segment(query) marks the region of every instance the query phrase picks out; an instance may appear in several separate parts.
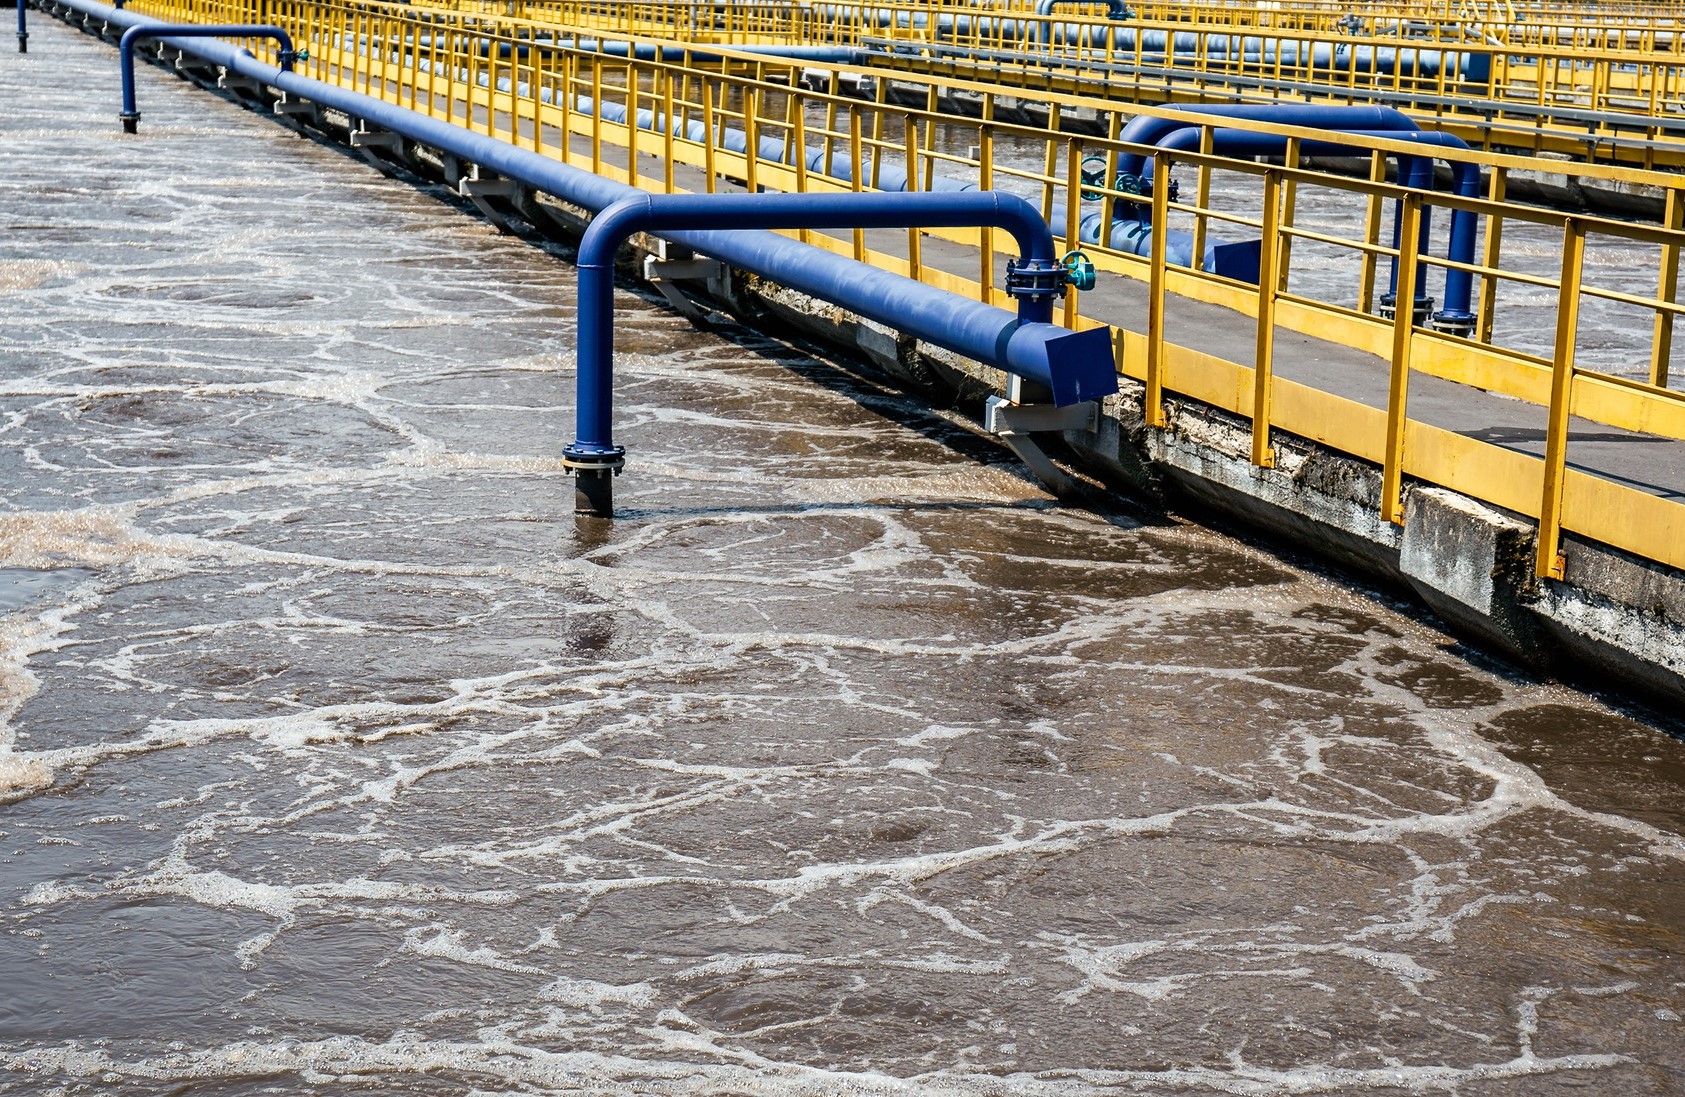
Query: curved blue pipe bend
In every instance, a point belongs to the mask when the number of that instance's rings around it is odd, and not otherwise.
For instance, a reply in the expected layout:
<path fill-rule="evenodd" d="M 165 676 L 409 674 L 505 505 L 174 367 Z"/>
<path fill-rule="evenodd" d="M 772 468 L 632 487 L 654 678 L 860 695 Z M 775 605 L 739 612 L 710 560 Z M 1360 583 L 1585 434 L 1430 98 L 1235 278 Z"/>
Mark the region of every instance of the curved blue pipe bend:
<path fill-rule="evenodd" d="M 620 199 L 593 218 L 582 239 L 578 255 L 579 286 L 577 439 L 564 452 L 564 457 L 597 465 L 618 460 L 624 451 L 612 441 L 613 280 L 615 254 L 632 233 L 728 226 L 739 229 L 806 228 L 893 228 L 987 226 L 1011 231 L 1024 259 L 1047 265 L 1055 263 L 1053 237 L 1045 221 L 1027 202 L 1014 196 L 985 191 L 962 194 L 910 193 L 659 195 L 641 193 Z M 1020 298 L 1020 330 L 1051 327 L 1052 296 Z M 1115 375 L 1108 367 L 1107 376 L 1090 380 L 1115 392 Z M 1055 395 L 1093 398 L 1074 393 Z"/>
<path fill-rule="evenodd" d="M 1103 327 L 1076 333 L 1047 323 L 1024 323 L 1010 311 L 977 302 L 769 232 L 664 230 L 665 239 L 815 297 L 956 354 L 1049 387 L 1061 405 L 1095 399 L 1118 391 L 1110 332 Z M 342 112 L 587 209 L 599 212 L 621 199 L 645 192 L 410 110 L 272 66 L 227 43 L 203 40 L 182 43 L 181 48 L 294 96 Z M 67 7 L 121 26 L 165 28 L 166 24 L 88 0 L 59 0 Z"/>
<path fill-rule="evenodd" d="M 1274 134 L 1218 128 L 1213 130 L 1213 150 L 1219 154 L 1274 155 L 1285 151 L 1287 138 Z M 1444 309 L 1434 315 L 1439 322 L 1472 323 L 1473 273 L 1453 268 L 1445 272 Z M 1448 256 L 1453 262 L 1473 265 L 1478 226 L 1476 214 L 1463 210 L 1452 211 Z M 1465 141 L 1449 133 L 1413 129 L 1406 130 L 1340 131 L 1347 136 L 1381 138 L 1446 149 L 1468 149 Z M 1400 185 L 1422 190 L 1434 190 L 1433 157 L 1394 154 L 1399 162 Z M 1467 161 L 1449 160 L 1455 193 L 1463 197 L 1479 197 L 1481 190 L 1479 165 Z M 1202 140 L 1198 123 L 1189 123 L 1158 138 L 1155 146 L 1172 151 L 1197 151 Z M 1308 155 L 1341 155 L 1353 152 L 1351 145 L 1333 139 L 1302 142 L 1301 153 Z M 1430 209 L 1424 206 L 1418 238 L 1419 246 L 1425 255 L 1431 234 Z M 1414 296 L 1426 300 L 1426 266 L 1418 266 Z M 1152 160 L 1146 160 L 1140 173 L 1144 184 L 1150 186 L 1154 173 Z M 1389 295 L 1397 293 L 1397 258 L 1391 260 Z M 1395 215 L 1393 247 L 1397 249 L 1400 218 Z"/>
<path fill-rule="evenodd" d="M 279 71 L 290 73 L 296 56 L 291 38 L 285 30 L 275 25 L 240 24 L 230 25 L 180 25 L 150 21 L 128 26 L 118 43 L 122 96 L 122 110 L 119 116 L 126 132 L 134 133 L 140 116 L 137 109 L 134 70 L 134 47 L 140 39 L 162 39 L 173 48 L 186 49 L 185 41 L 189 39 L 224 38 L 267 38 L 275 40 L 279 46 Z M 241 50 L 246 57 L 255 59 L 249 51 Z"/>

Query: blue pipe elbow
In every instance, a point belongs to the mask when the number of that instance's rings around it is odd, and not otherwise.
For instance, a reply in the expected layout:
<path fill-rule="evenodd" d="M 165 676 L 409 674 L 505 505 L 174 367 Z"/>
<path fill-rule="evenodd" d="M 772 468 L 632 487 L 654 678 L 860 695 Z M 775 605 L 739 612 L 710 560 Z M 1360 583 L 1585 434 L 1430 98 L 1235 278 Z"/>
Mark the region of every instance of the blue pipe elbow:
<path fill-rule="evenodd" d="M 119 60 L 122 100 L 122 108 L 119 118 L 125 133 L 136 133 L 140 116 L 137 108 L 134 71 L 134 51 L 136 43 L 143 39 L 162 39 L 177 48 L 185 48 L 181 42 L 190 39 L 245 38 L 266 38 L 275 40 L 279 47 L 279 71 L 291 73 L 296 56 L 292 40 L 284 29 L 271 24 L 193 25 L 169 24 L 148 20 L 128 26 L 119 40 Z M 247 57 L 253 56 L 247 51 L 241 51 Z"/>
<path fill-rule="evenodd" d="M 1054 265 L 1053 235 L 1037 212 L 1019 197 L 993 192 L 960 194 L 866 192 L 846 194 L 629 195 L 614 202 L 592 219 L 578 252 L 579 291 L 577 439 L 562 454 L 570 467 L 594 472 L 615 471 L 623 462 L 624 452 L 612 438 L 612 300 L 614 257 L 623 241 L 638 231 L 792 228 L 884 228 L 988 225 L 1012 232 L 1026 261 L 1046 266 Z M 1117 391 L 1109 333 L 1078 339 L 1051 324 L 1051 300 L 1020 299 L 1019 323 L 997 334 L 1005 336 L 1004 356 L 1016 374 L 1049 386 L 1061 406 Z M 901 302 L 874 297 L 883 291 L 861 280 L 870 267 L 847 260 L 840 270 L 812 263 L 804 291 L 847 308 L 864 297 L 869 303 L 865 315 L 892 313 Z"/>

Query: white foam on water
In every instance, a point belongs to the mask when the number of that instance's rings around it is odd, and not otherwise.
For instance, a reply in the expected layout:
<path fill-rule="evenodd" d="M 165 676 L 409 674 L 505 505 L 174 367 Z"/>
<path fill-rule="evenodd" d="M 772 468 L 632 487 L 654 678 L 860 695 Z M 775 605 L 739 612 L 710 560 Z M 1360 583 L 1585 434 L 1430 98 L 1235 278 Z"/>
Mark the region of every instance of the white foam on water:
<path fill-rule="evenodd" d="M 1369 1069 L 1327 1067 L 1281 1070 L 1236 1062 L 1225 1068 L 1168 1068 L 1161 1070 L 1057 1070 L 1026 1074 L 978 1074 L 945 1069 L 905 1078 L 873 1072 L 854 1072 L 780 1062 L 722 1045 L 705 1032 L 686 1031 L 676 1016 L 663 1027 L 642 1034 L 656 1039 L 661 1060 L 589 1051 L 559 1052 L 506 1039 L 467 1043 L 415 1038 L 380 1043 L 346 1036 L 300 1042 L 241 1042 L 222 1047 L 123 1060 L 104 1051 L 70 1047 L 28 1049 L 0 1059 L 12 1069 L 36 1075 L 179 1083 L 207 1080 L 276 1080 L 305 1076 L 406 1079 L 429 1076 L 493 1078 L 501 1085 L 577 1091 L 612 1087 L 679 1097 L 723 1092 L 764 1097 L 833 1097 L 841 1092 L 869 1097 L 916 1094 L 943 1097 L 1060 1097 L 1105 1092 L 1217 1093 L 1256 1097 L 1348 1093 L 1391 1088 L 1420 1093 L 1456 1093 L 1479 1083 L 1608 1069 L 1626 1062 L 1620 1055 L 1575 1055 L 1541 1058 L 1526 1051 L 1509 1060 L 1462 1067 L 1404 1065 Z"/>

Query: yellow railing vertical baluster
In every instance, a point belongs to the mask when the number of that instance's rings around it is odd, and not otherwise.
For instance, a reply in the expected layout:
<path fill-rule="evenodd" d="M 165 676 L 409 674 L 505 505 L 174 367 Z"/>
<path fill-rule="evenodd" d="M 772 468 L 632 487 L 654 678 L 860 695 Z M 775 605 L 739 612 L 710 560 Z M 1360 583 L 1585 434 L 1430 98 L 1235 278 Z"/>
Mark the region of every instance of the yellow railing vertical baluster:
<path fill-rule="evenodd" d="M 808 176 L 806 148 L 805 108 L 793 90 L 788 97 L 790 125 L 789 157 L 793 162 L 797 193 L 808 192 Z M 798 235 L 801 242 L 810 243 L 812 238 L 811 229 L 801 228 Z"/>
<path fill-rule="evenodd" d="M 629 59 L 624 68 L 626 89 L 625 96 L 626 124 L 626 154 L 627 158 L 626 181 L 630 186 L 638 187 L 640 178 L 639 163 L 640 128 L 638 121 L 640 90 L 640 79 L 634 63 Z"/>
<path fill-rule="evenodd" d="M 1379 257 L 1372 251 L 1365 250 L 1362 255 L 1358 297 L 1358 310 L 1367 314 L 1374 308 L 1374 295 Z M 1364 242 L 1372 248 L 1379 243 L 1384 197 L 1378 192 L 1371 192 L 1366 199 L 1364 231 Z M 1386 171 L 1386 153 L 1374 150 L 1371 154 L 1369 180 L 1373 183 L 1384 183 Z"/>
<path fill-rule="evenodd" d="M 1156 152 L 1153 158 L 1152 225 L 1148 303 L 1146 382 L 1144 401 L 1145 424 L 1151 427 L 1164 427 L 1166 423 L 1163 405 L 1165 358 L 1166 237 L 1168 229 L 1169 182 L 1171 163 L 1168 152 Z M 1197 242 L 1193 254 L 1197 257 L 1203 251 Z"/>
<path fill-rule="evenodd" d="M 1650 384 L 1665 388 L 1669 385 L 1670 363 L 1674 313 L 1659 308 L 1654 317 L 1650 371 Z M 1677 296 L 1680 250 L 1678 243 L 1666 243 L 1661 246 L 1661 266 L 1658 283 L 1657 300 L 1666 303 L 1673 303 Z M 1664 226 L 1676 232 L 1685 226 L 1685 204 L 1679 189 L 1670 189 L 1667 194 L 1664 216 Z"/>
<path fill-rule="evenodd" d="M 863 145 L 863 129 L 861 109 L 858 105 L 849 104 L 849 115 L 850 188 L 855 194 L 864 190 L 864 176 L 866 169 L 866 157 Z M 865 257 L 864 231 L 856 227 L 852 232 L 853 257 L 856 262 L 863 262 Z"/>
<path fill-rule="evenodd" d="M 1107 137 L 1109 144 L 1104 157 L 1098 210 L 1101 214 L 1097 242 L 1101 248 L 1112 248 L 1114 218 L 1109 215 L 1112 199 L 1102 192 L 1113 187 L 1118 173 L 1117 162 L 1119 151 L 1116 145 L 1121 135 L 1122 119 L 1118 112 L 1112 112 L 1108 120 Z M 1108 34 L 1107 41 L 1111 44 L 1112 38 Z M 1194 254 L 1200 253 L 1197 244 Z"/>
<path fill-rule="evenodd" d="M 823 147 L 822 174 L 834 178 L 835 174 L 834 169 L 835 135 L 837 131 L 837 112 L 838 100 L 841 94 L 841 77 L 839 72 L 833 71 L 830 75 L 828 83 L 824 125 L 825 135 Z"/>
<path fill-rule="evenodd" d="M 904 115 L 903 132 L 906 163 L 905 167 L 907 192 L 912 193 L 919 190 L 921 181 L 918 158 L 920 147 L 917 121 L 910 112 Z M 909 277 L 915 280 L 922 279 L 922 257 L 921 252 L 922 232 L 916 227 L 908 229 L 908 251 Z"/>
<path fill-rule="evenodd" d="M 1419 262 L 1419 241 L 1422 212 L 1422 195 L 1415 190 L 1404 195 L 1400 216 L 1400 253 L 1398 257 L 1398 286 L 1392 332 L 1386 437 L 1384 454 L 1381 508 L 1382 516 L 1394 524 L 1403 524 L 1402 487 L 1408 417 L 1408 390 L 1414 330 L 1414 290 Z"/>
<path fill-rule="evenodd" d="M 978 185 L 980 190 L 992 190 L 994 186 L 994 167 L 993 163 L 995 96 L 991 93 L 985 93 L 982 105 L 978 149 Z M 994 229 L 984 226 L 980 233 L 979 272 L 979 299 L 986 304 L 993 304 L 996 259 Z"/>
<path fill-rule="evenodd" d="M 1496 296 L 1499 280 L 1495 275 L 1482 275 L 1477 321 L 1478 327 L 1477 340 L 1485 345 L 1491 343 L 1496 311 Z M 1491 270 L 1497 269 L 1501 260 L 1501 250 L 1503 230 L 1503 217 L 1497 213 L 1488 214 L 1482 260 L 1483 266 Z M 1501 205 L 1507 198 L 1507 168 L 1499 166 L 1492 168 L 1487 200 Z"/>
<path fill-rule="evenodd" d="M 760 112 L 762 100 L 762 90 L 758 82 L 747 87 L 744 93 L 743 108 L 746 168 L 745 175 L 745 188 L 748 193 L 758 193 L 760 189 L 758 179 L 760 131 Z"/>
<path fill-rule="evenodd" d="M 705 193 L 716 193 L 718 176 L 716 164 L 716 150 L 719 144 L 717 115 L 715 109 L 715 86 L 713 82 L 704 80 L 700 85 L 703 109 L 703 121 L 705 136 L 703 152 L 705 181 Z"/>
<path fill-rule="evenodd" d="M 1051 223 L 1053 219 L 1054 191 L 1055 187 L 1052 181 L 1056 174 L 1059 145 L 1055 135 L 1060 131 L 1060 104 L 1056 102 L 1049 106 L 1049 135 L 1045 143 L 1043 174 L 1046 178 L 1043 182 L 1042 207 L 1043 218 Z"/>
<path fill-rule="evenodd" d="M 1270 426 L 1276 301 L 1279 290 L 1280 200 L 1281 172 L 1271 169 L 1264 174 L 1264 202 L 1256 319 L 1251 463 L 1260 467 L 1274 467 L 1275 457 L 1270 438 Z"/>
<path fill-rule="evenodd" d="M 1282 189 L 1282 226 L 1289 229 L 1295 224 L 1297 181 L 1292 175 L 1284 177 Z M 1279 289 L 1286 291 L 1291 271 L 1292 235 L 1284 235 L 1280 243 L 1277 260 L 1279 275 Z M 1300 138 L 1290 136 L 1286 143 L 1284 162 L 1288 169 L 1297 169 L 1300 165 Z"/>
<path fill-rule="evenodd" d="M 1067 250 L 1079 249 L 1081 245 L 1080 223 L 1081 217 L 1081 164 L 1082 154 L 1080 142 L 1074 138 L 1067 141 L 1065 152 L 1066 166 L 1065 177 L 1066 211 L 1065 225 L 1061 229 L 1064 239 L 1064 245 Z M 1077 293 L 1066 292 L 1063 302 L 1063 325 L 1068 328 L 1075 328 L 1078 314 Z"/>
<path fill-rule="evenodd" d="M 927 91 L 926 112 L 928 120 L 923 131 L 923 172 L 920 189 L 928 191 L 934 188 L 934 182 L 936 159 L 935 152 L 939 98 L 937 85 L 932 83 Z"/>
<path fill-rule="evenodd" d="M 868 185 L 875 190 L 879 184 L 883 152 L 883 130 L 889 81 L 880 79 L 875 82 L 874 100 L 877 108 L 873 113 L 873 120 L 870 149 L 871 159 L 871 171 Z"/>
<path fill-rule="evenodd" d="M 591 97 L 592 106 L 591 129 L 591 170 L 593 174 L 602 175 L 602 96 L 603 88 L 601 55 L 591 57 Z"/>
<path fill-rule="evenodd" d="M 1194 221 L 1193 242 L 1190 253 L 1198 263 L 1203 261 L 1208 231 L 1208 220 L 1206 214 L 1211 198 L 1211 166 L 1203 160 L 1198 168 L 1195 201 L 1196 211 Z M 1203 157 L 1213 155 L 1215 126 L 1207 124 L 1201 126 L 1199 151 Z M 1108 180 L 1115 175 L 1115 163 L 1108 169 Z M 1108 217 L 1104 219 L 1108 229 L 1112 218 Z"/>
<path fill-rule="evenodd" d="M 1565 219 L 1564 237 L 1552 371 L 1551 398 L 1548 413 L 1540 521 L 1537 545 L 1536 574 L 1541 578 L 1564 578 L 1564 561 L 1561 549 L 1561 532 L 1563 520 L 1563 491 L 1570 410 L 1572 405 L 1575 353 L 1585 239 L 1585 228 L 1576 218 Z"/>
<path fill-rule="evenodd" d="M 569 51 L 562 54 L 560 70 L 560 91 L 558 97 L 561 114 L 559 122 L 561 150 L 564 163 L 573 164 L 575 157 L 573 146 L 574 117 L 577 112 L 574 96 L 578 78 L 578 59 L 576 54 Z"/>
<path fill-rule="evenodd" d="M 543 77 L 542 50 L 535 30 L 529 30 L 527 38 L 528 78 L 527 82 L 532 130 L 532 151 L 538 152 L 542 151 L 542 131 L 543 123 L 542 100 Z"/>
<path fill-rule="evenodd" d="M 676 114 L 674 84 L 674 72 L 669 68 L 663 68 L 657 71 L 662 84 L 663 175 L 663 193 L 675 193 L 675 144 Z"/>

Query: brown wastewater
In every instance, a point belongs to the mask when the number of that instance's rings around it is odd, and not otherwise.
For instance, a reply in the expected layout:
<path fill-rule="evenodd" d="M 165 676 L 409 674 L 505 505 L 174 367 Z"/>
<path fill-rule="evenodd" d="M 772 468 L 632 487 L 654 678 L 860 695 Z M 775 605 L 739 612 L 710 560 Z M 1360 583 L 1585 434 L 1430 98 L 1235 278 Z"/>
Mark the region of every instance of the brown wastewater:
<path fill-rule="evenodd" d="M 141 73 L 142 134 L 119 135 L 112 48 L 37 16 L 29 55 L 0 61 L 0 1094 L 401 1094 L 894 1095 L 1685 1094 L 1685 743 L 1658 717 L 1531 677 L 1468 649 L 1403 603 L 1192 523 L 1061 506 L 972 424 L 812 351 L 739 326 L 703 330 L 627 289 L 617 295 L 619 437 L 631 451 L 616 523 L 576 523 L 557 452 L 572 430 L 574 272 L 563 254 L 504 236 L 420 190 L 155 70 Z"/>

